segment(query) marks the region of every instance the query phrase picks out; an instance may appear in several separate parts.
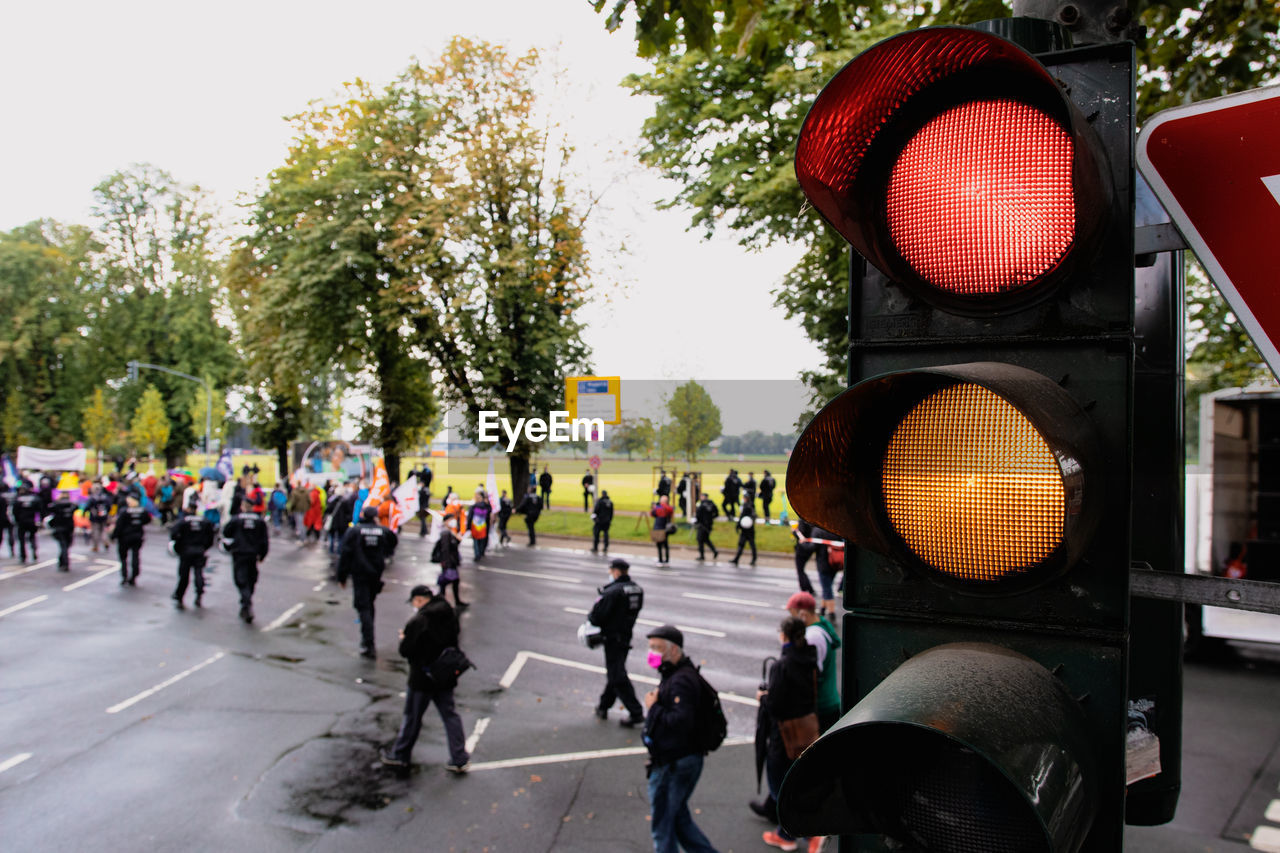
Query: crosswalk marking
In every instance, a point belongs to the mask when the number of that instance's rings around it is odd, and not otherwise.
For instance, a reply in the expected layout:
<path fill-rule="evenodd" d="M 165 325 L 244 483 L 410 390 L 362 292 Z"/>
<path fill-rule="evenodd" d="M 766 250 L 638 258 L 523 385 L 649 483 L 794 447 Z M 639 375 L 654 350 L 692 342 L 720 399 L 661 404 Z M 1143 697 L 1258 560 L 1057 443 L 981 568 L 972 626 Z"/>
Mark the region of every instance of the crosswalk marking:
<path fill-rule="evenodd" d="M 1250 847 L 1256 850 L 1265 851 L 1265 853 L 1280 853 L 1280 827 L 1266 826 L 1259 826 L 1254 831 L 1250 839 Z"/>

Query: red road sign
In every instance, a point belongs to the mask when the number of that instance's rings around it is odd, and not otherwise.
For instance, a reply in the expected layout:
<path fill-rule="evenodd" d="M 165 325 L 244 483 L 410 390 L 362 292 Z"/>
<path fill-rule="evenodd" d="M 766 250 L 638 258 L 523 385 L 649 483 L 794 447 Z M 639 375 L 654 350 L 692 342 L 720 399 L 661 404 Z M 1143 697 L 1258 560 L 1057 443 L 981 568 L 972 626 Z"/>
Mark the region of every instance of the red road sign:
<path fill-rule="evenodd" d="M 589 467 L 596 469 L 600 468 L 601 464 L 601 458 L 597 455 L 592 455 L 588 461 Z"/>
<path fill-rule="evenodd" d="M 1164 110 L 1143 127 L 1138 142 L 1138 161 L 1143 173 L 1182 234 L 1253 339 L 1274 372 L 1280 373 L 1280 238 L 1280 98 L 1280 85 Z"/>

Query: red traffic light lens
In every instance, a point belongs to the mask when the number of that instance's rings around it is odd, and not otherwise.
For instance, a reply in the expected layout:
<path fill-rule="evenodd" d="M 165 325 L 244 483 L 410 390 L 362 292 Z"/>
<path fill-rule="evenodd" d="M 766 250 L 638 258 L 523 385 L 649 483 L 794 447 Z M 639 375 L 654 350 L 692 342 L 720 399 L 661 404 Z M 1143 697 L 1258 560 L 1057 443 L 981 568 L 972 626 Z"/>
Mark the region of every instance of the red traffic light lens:
<path fill-rule="evenodd" d="M 1009 100 L 969 102 L 947 110 L 928 122 L 903 148 L 888 180 L 886 218 L 890 236 L 900 255 L 923 281 L 949 293 L 964 295 L 1005 293 L 1032 284 L 1059 263 L 1071 245 L 1075 234 L 1075 204 L 1072 179 L 1073 140 L 1057 121 L 1035 107 Z"/>
<path fill-rule="evenodd" d="M 865 259 L 921 298 L 956 313 L 989 313 L 1044 297 L 1099 244 L 1113 191 L 1103 149 L 1096 133 L 1043 64 L 1014 44 L 992 34 L 960 28 L 942 27 L 917 30 L 887 39 L 859 55 L 834 76 L 816 99 L 800 131 L 795 160 L 797 178 L 808 200 Z"/>

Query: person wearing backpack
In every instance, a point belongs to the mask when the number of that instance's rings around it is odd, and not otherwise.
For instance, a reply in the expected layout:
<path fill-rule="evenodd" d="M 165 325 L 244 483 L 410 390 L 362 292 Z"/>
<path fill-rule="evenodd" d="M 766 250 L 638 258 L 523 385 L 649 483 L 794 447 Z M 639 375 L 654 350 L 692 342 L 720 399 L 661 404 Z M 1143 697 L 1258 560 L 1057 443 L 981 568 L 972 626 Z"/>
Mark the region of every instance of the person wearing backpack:
<path fill-rule="evenodd" d="M 450 757 L 445 769 L 456 774 L 466 773 L 470 768 L 462 722 L 456 710 L 453 693 L 455 684 L 437 684 L 429 673 L 429 668 L 447 648 L 457 648 L 459 640 L 459 626 L 454 612 L 442 595 L 436 596 L 429 586 L 418 585 L 411 590 L 409 602 L 418 610 L 400 633 L 399 653 L 408 660 L 408 682 L 402 723 L 393 746 L 380 752 L 380 760 L 384 765 L 401 770 L 409 769 L 413 748 L 419 735 L 423 716 L 428 706 L 434 703 L 444 725 Z"/>
<path fill-rule="evenodd" d="M 824 616 L 817 613 L 817 602 L 812 594 L 797 591 L 787 600 L 785 610 L 792 616 L 800 619 L 805 625 L 805 637 L 807 644 L 816 650 L 818 673 L 818 687 L 817 708 L 820 730 L 825 732 L 837 722 L 841 714 L 841 704 L 839 690 L 839 669 L 836 652 L 842 646 L 838 631 Z"/>
<path fill-rule="evenodd" d="M 789 615 L 779 626 L 779 639 L 782 645 L 778 660 L 770 670 L 766 689 L 758 692 L 757 698 L 765 706 L 770 720 L 766 751 L 766 773 L 771 797 L 775 802 L 784 777 L 795 759 L 819 734 L 816 710 L 817 686 L 817 650 L 806 642 L 804 621 Z M 775 831 L 765 831 L 761 838 L 765 844 L 786 851 L 796 851 L 800 843 L 779 824 Z M 817 853 L 822 844 L 822 837 L 811 837 L 807 848 L 810 853 Z"/>
<path fill-rule="evenodd" d="M 648 789 L 651 812 L 651 833 L 656 853 L 677 853 L 680 848 L 691 853 L 715 853 L 715 849 L 694 821 L 688 803 L 702 771 L 708 744 L 700 735 L 704 734 L 708 708 L 715 697 L 704 692 L 705 681 L 694 664 L 683 652 L 683 633 L 673 625 L 663 625 L 648 632 L 648 664 L 660 672 L 660 686 L 644 695 L 646 714 L 643 740 L 649 752 Z"/>

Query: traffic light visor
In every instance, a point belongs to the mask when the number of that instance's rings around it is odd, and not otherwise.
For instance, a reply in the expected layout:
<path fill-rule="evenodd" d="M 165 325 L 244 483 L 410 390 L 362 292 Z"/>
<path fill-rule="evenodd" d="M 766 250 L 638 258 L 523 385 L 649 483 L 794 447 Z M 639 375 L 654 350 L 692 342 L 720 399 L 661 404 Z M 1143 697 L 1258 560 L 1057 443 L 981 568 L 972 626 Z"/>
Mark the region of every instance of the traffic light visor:
<path fill-rule="evenodd" d="M 894 671 L 794 762 L 784 780 L 778 798 L 780 823 L 795 836 L 873 833 L 891 838 L 907 849 L 940 853 L 968 853 L 972 851 L 1021 851 L 1025 853 L 1072 853 L 1080 849 L 1094 819 L 1098 782 L 1087 726 L 1079 706 L 1056 677 L 1037 662 L 999 646 L 977 643 L 940 645 L 916 655 Z"/>
<path fill-rule="evenodd" d="M 1101 153 L 1095 138 L 1047 70 L 1024 50 L 997 36 L 959 27 L 916 30 L 881 42 L 847 64 L 818 96 L 801 130 L 796 156 L 796 174 L 808 199 L 856 249 L 890 277 L 913 288 L 926 299 L 957 310 L 977 310 L 1037 296 L 1063 272 L 1081 245 L 1091 244 L 1107 190 L 1098 164 Z"/>
<path fill-rule="evenodd" d="M 900 559 L 940 582 L 977 594 L 1011 591 L 1048 580 L 1071 565 L 1087 545 L 1100 512 L 1098 443 L 1088 414 L 1056 383 L 1026 368 L 1000 363 L 973 363 L 882 375 L 850 388 L 821 411 L 800 436 L 787 469 L 789 496 L 799 516 L 860 546 Z"/>

